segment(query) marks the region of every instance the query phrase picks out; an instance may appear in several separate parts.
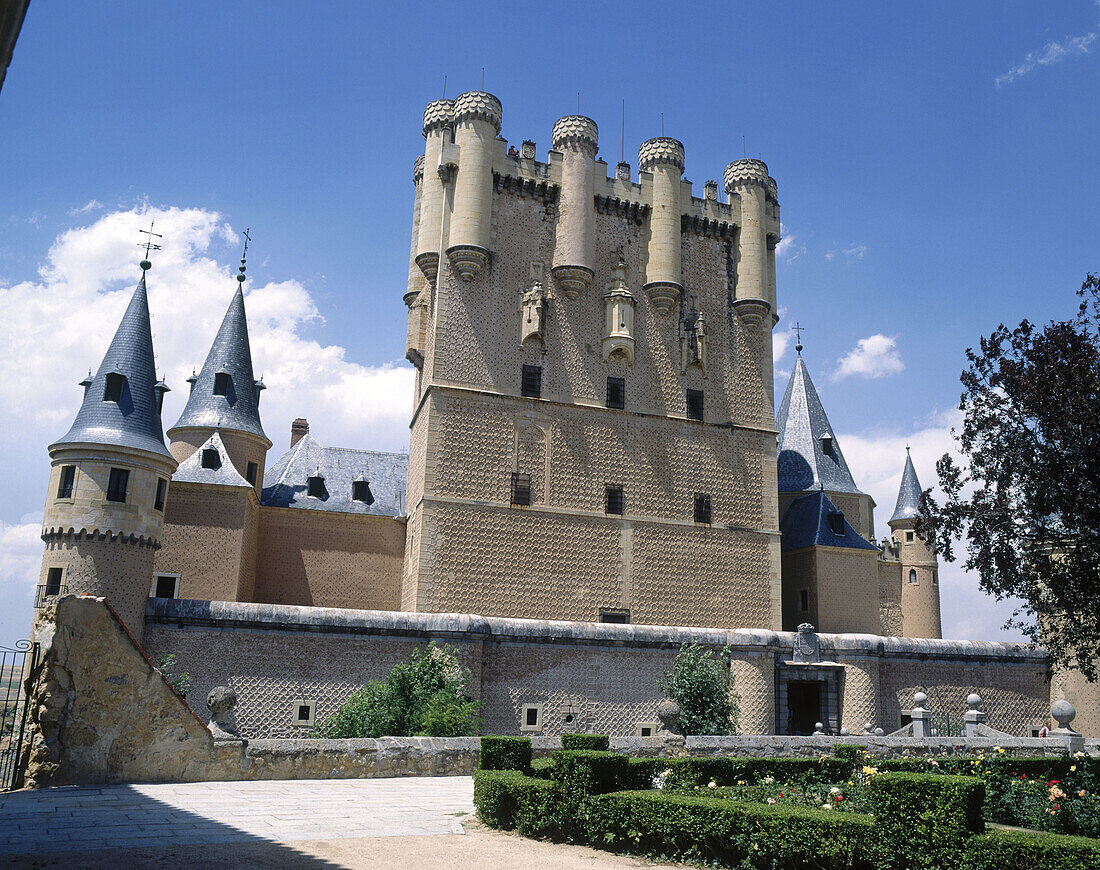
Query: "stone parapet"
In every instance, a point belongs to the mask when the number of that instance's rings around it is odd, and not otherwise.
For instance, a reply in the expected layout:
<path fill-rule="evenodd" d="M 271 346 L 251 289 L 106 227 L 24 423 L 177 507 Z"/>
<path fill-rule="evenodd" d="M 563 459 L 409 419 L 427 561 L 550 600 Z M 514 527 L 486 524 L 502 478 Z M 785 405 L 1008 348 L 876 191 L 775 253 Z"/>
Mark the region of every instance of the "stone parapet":
<path fill-rule="evenodd" d="M 738 188 L 747 185 L 756 185 L 768 189 L 770 181 L 774 187 L 774 182 L 770 178 L 767 165 L 763 160 L 747 158 L 730 162 L 725 168 L 724 177 L 725 189 L 727 193 L 735 193 Z"/>

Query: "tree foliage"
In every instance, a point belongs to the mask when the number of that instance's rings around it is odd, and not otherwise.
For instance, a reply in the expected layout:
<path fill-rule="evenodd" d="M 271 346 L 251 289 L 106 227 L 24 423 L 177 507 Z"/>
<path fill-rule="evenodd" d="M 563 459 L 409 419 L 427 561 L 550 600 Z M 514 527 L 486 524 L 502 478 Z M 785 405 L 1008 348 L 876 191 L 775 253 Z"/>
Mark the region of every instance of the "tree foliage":
<path fill-rule="evenodd" d="M 953 540 L 966 539 L 966 569 L 977 572 L 982 589 L 1000 599 L 1011 595 L 1023 600 L 1011 623 L 1049 648 L 1055 664 L 1076 666 L 1093 681 L 1100 652 L 1100 456 L 1100 277 L 1090 273 L 1078 294 L 1082 298 L 1076 317 L 1039 327 L 1025 320 L 1012 330 L 1002 324 L 974 350 L 967 349 L 968 367 L 961 376 L 963 425 L 955 435 L 967 464 L 961 467 L 946 453 L 937 464 L 939 484 L 945 495 L 942 507 L 925 491 L 916 531 L 949 561 L 954 561 Z"/>
<path fill-rule="evenodd" d="M 425 650 L 414 650 L 409 662 L 396 665 L 384 680 L 372 680 L 354 694 L 332 715 L 326 718 L 317 729 L 318 736 L 328 738 L 374 738 L 386 736 L 432 736 L 443 737 L 476 735 L 480 728 L 479 703 L 464 695 L 471 671 L 459 662 L 456 651 L 448 645 L 438 646 L 432 641 Z"/>
<path fill-rule="evenodd" d="M 726 735 L 736 733 L 739 709 L 737 696 L 733 694 L 733 676 L 730 670 L 730 650 L 726 648 L 720 651 L 694 643 L 682 645 L 674 661 L 672 669 L 656 681 L 659 688 L 680 707 L 679 729 L 683 735 Z"/>

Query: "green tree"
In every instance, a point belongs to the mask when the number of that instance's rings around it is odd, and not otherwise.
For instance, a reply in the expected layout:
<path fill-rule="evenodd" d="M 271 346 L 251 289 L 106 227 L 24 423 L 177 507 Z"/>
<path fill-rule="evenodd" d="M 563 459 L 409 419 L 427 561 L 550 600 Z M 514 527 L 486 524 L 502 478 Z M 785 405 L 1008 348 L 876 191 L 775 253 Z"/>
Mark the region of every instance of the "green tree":
<path fill-rule="evenodd" d="M 672 669 L 656 680 L 658 688 L 679 705 L 680 710 L 679 729 L 683 735 L 727 735 L 736 733 L 739 710 L 738 699 L 733 692 L 733 676 L 730 669 L 730 651 L 728 647 L 720 651 L 693 643 L 682 645 L 674 661 Z"/>
<path fill-rule="evenodd" d="M 954 433 L 966 465 L 961 466 L 947 453 L 937 463 L 939 484 L 945 495 L 942 506 L 925 491 L 916 531 L 949 561 L 954 561 L 953 540 L 966 539 L 966 568 L 977 573 L 981 588 L 1000 599 L 1010 595 L 1024 601 L 1009 622 L 1048 647 L 1056 664 L 1076 666 L 1093 681 L 1100 649 L 1100 574 L 1100 277 L 1089 273 L 1078 294 L 1082 298 L 1076 317 L 1040 328 L 1025 320 L 1012 330 L 1002 324 L 974 350 L 967 349 L 968 368 L 960 376 L 964 389 L 959 406 L 965 415 L 960 433 Z"/>
<path fill-rule="evenodd" d="M 396 665 L 384 680 L 372 680 L 354 694 L 333 714 L 325 719 L 316 729 L 318 736 L 328 738 L 373 738 L 387 736 L 475 736 L 480 730 L 479 703 L 464 695 L 471 671 L 459 662 L 456 651 L 448 645 L 438 646 L 432 641 L 425 650 L 414 650 L 409 662 Z"/>

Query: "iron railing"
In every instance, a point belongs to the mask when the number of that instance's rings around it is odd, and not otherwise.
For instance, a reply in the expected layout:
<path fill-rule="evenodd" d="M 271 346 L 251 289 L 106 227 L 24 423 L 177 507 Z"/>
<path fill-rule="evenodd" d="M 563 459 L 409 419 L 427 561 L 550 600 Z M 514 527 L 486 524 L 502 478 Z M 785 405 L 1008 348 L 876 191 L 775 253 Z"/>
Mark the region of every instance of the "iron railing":
<path fill-rule="evenodd" d="M 67 586 L 64 585 L 52 587 L 47 584 L 37 586 L 34 607 L 37 610 L 43 608 L 49 599 L 59 597 L 67 594 Z"/>
<path fill-rule="evenodd" d="M 0 792 L 21 787 L 24 771 L 24 756 L 23 749 L 29 707 L 25 682 L 36 667 L 39 650 L 39 645 L 26 640 L 18 640 L 12 649 L 0 647 Z"/>

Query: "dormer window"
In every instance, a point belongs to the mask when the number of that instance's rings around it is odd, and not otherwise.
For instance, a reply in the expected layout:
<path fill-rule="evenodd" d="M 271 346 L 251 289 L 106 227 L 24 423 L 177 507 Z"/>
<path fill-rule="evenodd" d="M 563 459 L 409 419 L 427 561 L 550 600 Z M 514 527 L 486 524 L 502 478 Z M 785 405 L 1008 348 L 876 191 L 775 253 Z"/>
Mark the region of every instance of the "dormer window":
<path fill-rule="evenodd" d="M 828 522 L 830 529 L 835 535 L 842 536 L 846 535 L 844 514 L 841 512 L 834 512 L 829 514 L 828 518 Z"/>
<path fill-rule="evenodd" d="M 370 488 L 368 481 L 360 480 L 352 482 L 352 497 L 354 501 L 362 502 L 367 505 L 373 504 L 375 500 Z"/>
<path fill-rule="evenodd" d="M 112 372 L 106 375 L 103 401 L 117 403 L 121 402 L 126 383 L 126 377 L 121 374 Z"/>
<path fill-rule="evenodd" d="M 835 458 L 834 440 L 830 433 L 826 433 L 821 438 L 822 452 L 827 456 Z"/>
<path fill-rule="evenodd" d="M 218 450 L 213 448 L 206 448 L 202 450 L 201 462 L 202 468 L 215 470 L 221 467 L 221 459 Z"/>
<path fill-rule="evenodd" d="M 325 488 L 324 477 L 317 475 L 307 478 L 307 492 L 309 496 L 315 498 L 322 499 L 326 496 Z"/>
<path fill-rule="evenodd" d="M 231 377 L 228 373 L 222 372 L 217 372 L 214 378 L 213 395 L 218 396 L 228 396 L 231 383 Z"/>

